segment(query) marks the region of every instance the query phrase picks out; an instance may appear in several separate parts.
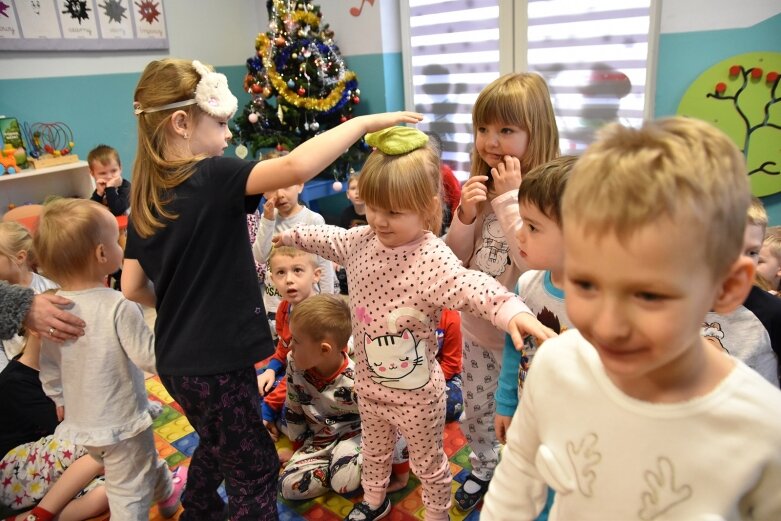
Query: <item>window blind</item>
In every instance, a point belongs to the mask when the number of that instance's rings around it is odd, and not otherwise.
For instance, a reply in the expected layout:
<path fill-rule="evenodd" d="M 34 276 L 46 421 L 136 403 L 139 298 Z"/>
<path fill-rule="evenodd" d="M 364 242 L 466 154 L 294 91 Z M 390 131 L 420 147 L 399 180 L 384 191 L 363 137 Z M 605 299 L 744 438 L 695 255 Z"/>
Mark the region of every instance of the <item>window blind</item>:
<path fill-rule="evenodd" d="M 472 142 L 471 110 L 477 96 L 482 88 L 499 76 L 499 0 L 409 0 L 409 31 L 411 54 L 413 101 L 416 110 L 425 114 L 425 121 L 418 126 L 421 130 L 438 133 L 442 141 L 442 160 L 449 164 L 458 178 L 463 181 L 468 177 Z"/>
<path fill-rule="evenodd" d="M 579 153 L 591 142 L 597 129 L 607 122 L 616 121 L 637 127 L 643 120 L 646 96 L 646 73 L 649 44 L 651 0 L 407 0 L 409 49 L 408 61 L 414 109 L 425 114 L 427 120 L 418 127 L 439 134 L 443 142 L 443 160 L 451 166 L 461 180 L 467 179 L 469 171 L 469 152 L 472 147 L 471 109 L 481 89 L 500 75 L 500 57 L 504 63 L 526 62 L 527 69 L 542 75 L 548 82 L 559 128 L 562 153 Z M 500 3 L 505 7 L 503 13 L 526 9 L 526 17 L 513 16 L 513 20 L 524 20 L 513 25 L 511 37 L 517 43 L 510 52 L 525 53 L 525 61 L 500 56 Z"/>

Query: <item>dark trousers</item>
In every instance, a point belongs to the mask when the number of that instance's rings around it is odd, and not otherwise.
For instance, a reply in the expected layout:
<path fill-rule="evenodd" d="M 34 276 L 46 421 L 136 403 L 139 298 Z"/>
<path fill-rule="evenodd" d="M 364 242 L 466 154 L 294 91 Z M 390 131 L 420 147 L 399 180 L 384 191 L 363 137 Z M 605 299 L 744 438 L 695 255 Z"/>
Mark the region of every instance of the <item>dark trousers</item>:
<path fill-rule="evenodd" d="M 217 490 L 224 479 L 228 499 L 228 510 L 231 521 L 277 520 L 277 482 L 280 465 L 275 446 L 263 424 L 258 411 L 257 382 L 254 367 L 249 367 L 241 371 L 205 376 L 160 376 L 161 381 L 172 397 L 178 402 L 200 439 L 191 459 L 187 483 L 182 499 L 184 510 L 180 521 L 225 520 L 225 505 Z"/>

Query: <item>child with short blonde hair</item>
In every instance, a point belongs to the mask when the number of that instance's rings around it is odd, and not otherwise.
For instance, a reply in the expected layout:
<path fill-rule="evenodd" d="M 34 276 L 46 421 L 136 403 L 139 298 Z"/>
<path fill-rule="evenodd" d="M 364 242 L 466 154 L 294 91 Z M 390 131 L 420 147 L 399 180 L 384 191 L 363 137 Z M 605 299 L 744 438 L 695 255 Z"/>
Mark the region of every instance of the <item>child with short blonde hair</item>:
<path fill-rule="evenodd" d="M 533 317 L 522 301 L 487 274 L 467 269 L 437 236 L 442 220 L 438 151 L 428 144 L 428 136 L 417 130 L 398 127 L 367 135 L 367 143 L 377 148 L 365 162 L 359 181 L 360 194 L 366 204 L 368 226 L 346 229 L 330 226 L 300 227 L 282 234 L 277 240 L 326 257 L 346 267 L 351 291 L 350 301 L 355 347 L 357 393 L 364 436 L 363 450 L 362 484 L 365 498 L 348 513 L 347 520 L 374 520 L 388 515 L 391 505 L 386 492 L 398 429 L 409 445 L 412 470 L 422 483 L 426 519 L 435 521 L 449 518 L 451 470 L 443 447 L 445 416 L 445 380 L 437 360 L 436 330 L 443 308 L 469 311 L 510 332 L 519 346 L 524 333 L 546 338 L 553 334 Z"/>
<path fill-rule="evenodd" d="M 119 230 L 115 217 L 103 206 L 92 201 L 76 199 L 59 199 L 45 206 L 34 242 L 41 267 L 63 288 L 57 292 L 74 302 L 73 312 L 86 322 L 85 336 L 58 346 L 45 339 L 41 348 L 40 377 L 45 393 L 60 407 L 64 407 L 64 419 L 56 430 L 56 435 L 84 446 L 92 457 L 104 465 L 106 472 L 106 487 L 113 519 L 146 520 L 153 500 L 157 502 L 163 517 L 171 517 L 176 511 L 187 474 L 186 467 L 180 467 L 173 476 L 157 453 L 142 370 L 155 373 L 154 337 L 146 325 L 140 306 L 125 299 L 122 294 L 105 286 L 105 277 L 118 269 L 122 262 L 122 251 L 118 243 Z"/>
<path fill-rule="evenodd" d="M 285 373 L 291 340 L 290 317 L 292 310 L 306 299 L 315 294 L 317 284 L 320 279 L 321 271 L 316 256 L 290 246 L 279 246 L 272 249 L 267 262 L 269 282 L 275 286 L 282 299 L 277 308 L 275 325 L 277 336 L 276 350 L 272 356 L 264 362 L 256 364 L 258 387 L 261 398 L 261 407 L 263 422 L 275 441 L 279 438 L 280 425 L 278 425 L 284 407 L 287 391 Z"/>
<path fill-rule="evenodd" d="M 754 284 L 744 302 L 737 309 L 726 315 L 713 311 L 706 315 L 703 325 L 703 335 L 726 352 L 737 358 L 756 371 L 774 385 L 779 386 L 778 362 L 781 357 L 781 300 L 768 293 L 761 276 L 755 275 Z M 758 269 L 768 217 L 763 205 L 759 198 L 752 196 L 748 212 L 742 252 L 745 257 L 750 259 Z"/>
<path fill-rule="evenodd" d="M 757 269 L 757 274 L 763 278 L 768 285 L 770 292 L 777 295 L 781 285 L 781 226 L 775 226 L 767 229 L 760 252 Z"/>
<path fill-rule="evenodd" d="M 0 222 L 0 280 L 5 280 L 10 283 L 31 288 L 36 295 L 58 287 L 54 282 L 36 272 L 34 268 L 36 261 L 33 249 L 33 239 L 28 229 L 16 222 Z M 0 341 L 0 370 L 22 351 L 24 344 L 24 337 L 18 334 L 8 340 Z"/>
<path fill-rule="evenodd" d="M 640 130 L 609 125 L 576 163 L 563 198 L 566 309 L 574 329 L 548 342 L 538 351 L 524 389 L 524 395 L 507 434 L 508 439 L 481 514 L 492 520 L 534 519 L 544 505 L 548 487 L 556 491 L 549 519 L 694 519 L 703 517 L 781 519 L 781 393 L 740 361 L 726 355 L 699 335 L 702 321 L 710 309 L 726 314 L 740 305 L 750 290 L 755 267 L 741 252 L 750 197 L 743 156 L 727 135 L 706 123 L 690 118 L 673 118 L 646 123 Z M 740 445 L 743 457 L 728 457 Z"/>
<path fill-rule="evenodd" d="M 299 198 L 304 188 L 304 183 L 298 183 L 275 190 L 264 192 L 266 198 L 252 250 L 256 262 L 262 262 L 267 259 L 272 252 L 272 238 L 274 234 L 301 225 L 311 225 L 324 224 L 326 220 L 320 215 L 299 202 Z M 335 278 L 333 263 L 317 256 L 317 262 L 319 269 L 319 277 L 317 283 L 317 290 L 322 293 L 332 294 L 335 290 L 334 282 Z M 274 284 L 266 281 L 263 295 L 264 305 L 267 310 L 276 310 L 283 299 L 281 293 Z"/>

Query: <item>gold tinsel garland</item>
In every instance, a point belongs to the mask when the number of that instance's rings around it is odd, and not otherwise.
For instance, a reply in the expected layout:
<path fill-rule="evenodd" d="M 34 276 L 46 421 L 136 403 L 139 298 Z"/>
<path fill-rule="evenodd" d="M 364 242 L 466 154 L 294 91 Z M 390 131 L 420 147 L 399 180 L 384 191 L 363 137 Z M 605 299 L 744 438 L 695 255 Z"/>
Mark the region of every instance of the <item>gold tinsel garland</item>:
<path fill-rule="evenodd" d="M 288 103 L 297 107 L 309 110 L 317 110 L 323 112 L 333 108 L 341 99 L 347 82 L 355 78 L 354 72 L 348 70 L 343 77 L 326 98 L 312 98 L 298 95 L 298 93 L 290 89 L 282 77 L 277 71 L 269 50 L 270 42 L 266 34 L 261 33 L 256 40 L 256 47 L 259 56 L 261 56 L 263 63 L 273 87 L 277 90 L 280 96 Z"/>

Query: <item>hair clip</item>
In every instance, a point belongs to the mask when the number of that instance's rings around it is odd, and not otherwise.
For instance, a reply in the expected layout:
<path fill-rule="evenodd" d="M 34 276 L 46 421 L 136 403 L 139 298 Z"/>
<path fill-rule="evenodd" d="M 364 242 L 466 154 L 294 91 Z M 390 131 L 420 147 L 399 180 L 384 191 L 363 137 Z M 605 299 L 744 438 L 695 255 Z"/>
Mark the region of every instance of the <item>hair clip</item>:
<path fill-rule="evenodd" d="M 383 153 L 387 155 L 403 155 L 422 147 L 428 143 L 429 137 L 421 131 L 415 128 L 400 126 L 395 126 L 372 133 L 366 134 L 365 139 L 366 143 L 378 149 Z"/>

